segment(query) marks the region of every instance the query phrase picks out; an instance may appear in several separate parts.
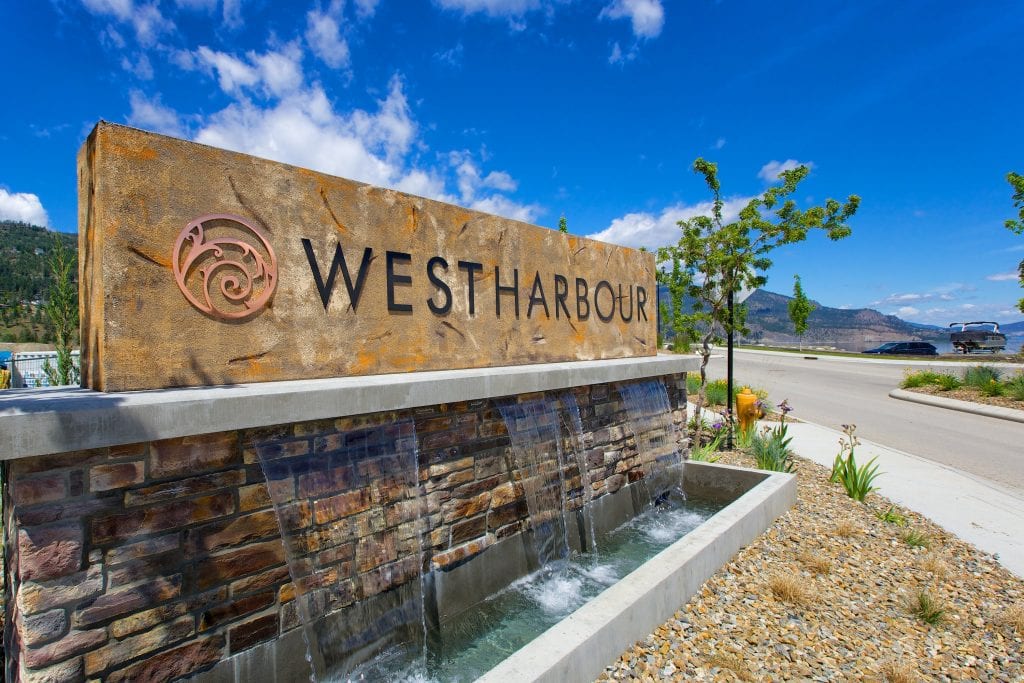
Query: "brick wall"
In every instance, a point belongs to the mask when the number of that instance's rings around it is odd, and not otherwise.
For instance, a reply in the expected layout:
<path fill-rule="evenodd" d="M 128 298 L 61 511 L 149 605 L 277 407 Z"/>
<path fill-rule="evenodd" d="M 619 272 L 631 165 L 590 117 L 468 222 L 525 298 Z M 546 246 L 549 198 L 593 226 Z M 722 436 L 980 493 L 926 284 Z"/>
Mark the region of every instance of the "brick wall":
<path fill-rule="evenodd" d="M 9 461 L 4 494 L 6 572 L 11 597 L 7 610 L 7 670 L 16 681 L 97 680 L 109 681 L 170 680 L 192 674 L 301 625 L 283 543 L 259 456 L 319 458 L 335 449 L 344 435 L 374 425 L 406 423 L 414 429 L 419 451 L 419 499 L 413 499 L 383 461 L 356 458 L 352 477 L 340 471 L 334 482 L 294 476 L 292 515 L 285 520 L 286 528 L 305 531 L 304 542 L 313 543 L 315 529 L 346 523 L 347 534 L 315 548 L 319 569 L 302 578 L 336 579 L 340 566 L 350 573 L 349 601 L 384 591 L 416 574 L 409 558 L 413 535 L 424 539 L 427 566 L 441 570 L 481 552 L 500 539 L 521 532 L 527 525 L 522 472 L 517 471 L 503 420 L 493 401 L 470 401 L 415 409 L 196 436 Z M 614 384 L 572 389 L 582 419 L 586 460 L 595 498 L 643 476 L 627 414 Z M 681 375 L 664 378 L 677 423 L 685 418 L 685 380 Z M 583 504 L 582 477 L 570 466 L 563 477 L 573 505 Z M 334 608 L 344 607 L 335 582 Z"/>

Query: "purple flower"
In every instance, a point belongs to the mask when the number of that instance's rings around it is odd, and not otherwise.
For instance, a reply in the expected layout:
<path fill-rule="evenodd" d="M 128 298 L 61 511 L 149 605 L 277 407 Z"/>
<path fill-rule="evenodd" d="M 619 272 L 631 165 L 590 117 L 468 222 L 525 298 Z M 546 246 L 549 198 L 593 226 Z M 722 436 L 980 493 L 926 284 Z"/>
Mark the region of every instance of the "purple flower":
<path fill-rule="evenodd" d="M 720 422 L 715 422 L 712 426 L 712 430 L 718 431 L 722 429 L 724 425 Z"/>
<path fill-rule="evenodd" d="M 788 403 L 788 399 L 785 399 L 777 406 L 784 416 L 793 410 Z"/>

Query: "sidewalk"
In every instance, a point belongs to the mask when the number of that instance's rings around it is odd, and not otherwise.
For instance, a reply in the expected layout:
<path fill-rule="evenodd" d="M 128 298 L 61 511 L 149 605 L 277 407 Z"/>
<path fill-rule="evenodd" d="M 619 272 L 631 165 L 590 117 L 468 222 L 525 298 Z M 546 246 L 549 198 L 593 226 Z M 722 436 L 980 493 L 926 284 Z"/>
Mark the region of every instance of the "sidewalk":
<path fill-rule="evenodd" d="M 862 440 L 855 453 L 858 464 L 877 456 L 881 474 L 876 481 L 878 493 L 929 518 L 957 536 L 983 550 L 996 555 L 1002 565 L 1019 576 L 1024 577 L 1024 496 L 949 467 L 900 451 Z M 831 469 L 842 432 L 811 423 L 788 423 L 788 434 L 793 437 L 791 447 L 799 455 Z"/>

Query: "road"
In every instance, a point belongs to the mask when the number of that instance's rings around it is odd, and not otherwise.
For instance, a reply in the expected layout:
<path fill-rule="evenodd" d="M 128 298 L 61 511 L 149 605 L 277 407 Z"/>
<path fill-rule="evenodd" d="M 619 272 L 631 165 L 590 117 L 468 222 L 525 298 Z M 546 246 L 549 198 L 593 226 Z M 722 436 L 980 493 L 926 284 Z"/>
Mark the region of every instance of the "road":
<path fill-rule="evenodd" d="M 788 399 L 796 417 L 837 429 L 844 423 L 854 423 L 861 438 L 953 467 L 997 485 L 1018 496 L 1024 497 L 1024 424 L 923 405 L 889 398 L 887 392 L 897 387 L 907 367 L 920 368 L 928 363 L 883 363 L 821 357 L 811 361 L 795 354 L 737 351 L 735 358 L 736 382 L 766 388 L 773 403 Z M 713 358 L 708 373 L 713 378 L 725 376 L 725 358 Z"/>

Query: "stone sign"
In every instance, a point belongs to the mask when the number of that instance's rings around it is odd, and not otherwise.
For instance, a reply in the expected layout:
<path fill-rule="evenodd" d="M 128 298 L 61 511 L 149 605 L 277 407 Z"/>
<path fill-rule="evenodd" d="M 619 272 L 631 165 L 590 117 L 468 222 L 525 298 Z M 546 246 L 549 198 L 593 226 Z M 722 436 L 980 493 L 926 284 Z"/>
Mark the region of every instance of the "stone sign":
<path fill-rule="evenodd" d="M 116 391 L 654 355 L 656 351 L 655 265 L 652 255 L 337 177 L 120 126 L 100 122 L 79 153 L 79 222 L 83 385 L 103 391 Z"/>

